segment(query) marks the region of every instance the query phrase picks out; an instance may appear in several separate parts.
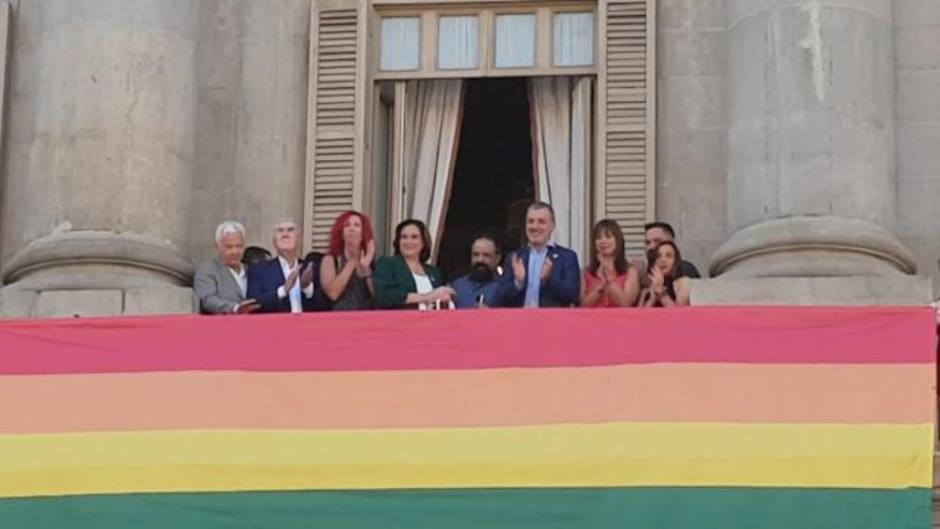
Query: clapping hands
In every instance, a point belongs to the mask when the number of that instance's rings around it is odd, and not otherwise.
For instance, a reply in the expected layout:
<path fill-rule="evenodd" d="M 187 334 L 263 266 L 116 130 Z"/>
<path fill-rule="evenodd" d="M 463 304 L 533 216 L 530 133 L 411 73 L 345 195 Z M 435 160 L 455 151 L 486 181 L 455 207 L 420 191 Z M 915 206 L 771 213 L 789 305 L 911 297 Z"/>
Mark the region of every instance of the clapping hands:
<path fill-rule="evenodd" d="M 375 241 L 373 239 L 367 243 L 366 251 L 359 259 L 357 272 L 360 277 L 367 277 L 371 275 L 371 267 L 375 257 L 376 249 Z"/>
<path fill-rule="evenodd" d="M 301 263 L 293 268 L 286 279 L 284 285 L 285 291 L 290 291 L 295 285 L 299 279 L 302 290 L 307 288 L 313 283 L 313 267 L 312 263 L 305 264 Z"/>

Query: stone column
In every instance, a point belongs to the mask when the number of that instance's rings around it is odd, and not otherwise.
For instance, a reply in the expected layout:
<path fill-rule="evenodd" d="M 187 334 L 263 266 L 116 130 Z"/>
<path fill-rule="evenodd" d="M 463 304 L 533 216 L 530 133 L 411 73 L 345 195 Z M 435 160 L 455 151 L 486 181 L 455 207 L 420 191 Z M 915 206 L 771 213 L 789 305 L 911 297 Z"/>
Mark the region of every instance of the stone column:
<path fill-rule="evenodd" d="M 725 239 L 727 152 L 727 89 L 728 55 L 726 1 L 680 0 L 660 0 L 657 4 L 658 117 L 657 122 L 656 218 L 668 221 L 676 229 L 683 257 L 697 265 L 700 271 L 704 272 L 710 255 Z"/>
<path fill-rule="evenodd" d="M 10 134 L 8 142 L 2 215 L 4 298 L 16 297 L 17 303 L 6 302 L 6 311 L 31 316 L 99 315 L 188 311 L 192 309 L 191 294 L 185 286 L 191 281 L 192 265 L 179 254 L 187 239 L 186 213 L 192 184 L 195 105 L 194 76 L 196 0 L 125 0 L 65 1 L 25 0 L 18 3 L 14 21 L 17 37 L 13 44 Z"/>
<path fill-rule="evenodd" d="M 892 0 L 732 0 L 728 2 L 729 43 L 728 222 L 732 235 L 713 257 L 711 272 L 729 277 L 810 277 L 890 275 L 911 274 L 917 270 L 913 256 L 895 237 L 896 210 L 894 77 Z"/>
<path fill-rule="evenodd" d="M 307 0 L 277 0 L 273 2 L 259 2 L 250 0 L 245 3 L 241 48 L 242 60 L 241 83 L 236 134 L 234 185 L 238 192 L 233 198 L 232 213 L 245 221 L 250 243 L 270 248 L 273 225 L 286 218 L 291 218 L 301 225 L 304 219 L 303 205 L 305 180 L 309 30 L 311 2 Z M 305 249 L 309 242 L 303 241 Z"/>
<path fill-rule="evenodd" d="M 934 299 L 940 296 L 940 218 L 937 200 L 940 195 L 940 51 L 940 2 L 933 0 L 895 0 L 895 32 L 896 106 L 898 198 L 898 234 L 902 241 L 913 249 L 918 260 L 920 274 L 931 275 L 934 285 Z"/>
<path fill-rule="evenodd" d="M 303 222 L 306 145 L 306 119 L 309 40 L 310 0 L 200 0 L 200 48 L 197 53 L 197 78 L 199 89 L 199 113 L 196 136 L 196 175 L 190 219 L 189 257 L 196 262 L 214 254 L 211 242 L 212 233 L 219 221 L 236 218 L 246 225 L 249 244 L 270 248 L 274 223 L 288 217 Z"/>

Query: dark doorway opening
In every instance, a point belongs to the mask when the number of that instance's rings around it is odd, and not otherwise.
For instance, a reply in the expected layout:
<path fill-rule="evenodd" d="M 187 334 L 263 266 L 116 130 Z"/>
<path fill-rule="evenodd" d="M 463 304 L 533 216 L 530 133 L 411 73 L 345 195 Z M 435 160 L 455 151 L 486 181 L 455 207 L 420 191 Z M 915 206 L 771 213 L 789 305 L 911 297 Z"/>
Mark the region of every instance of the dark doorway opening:
<path fill-rule="evenodd" d="M 520 78 L 469 80 L 466 87 L 461 131 L 450 200 L 437 262 L 447 278 L 454 278 L 469 271 L 470 247 L 476 235 L 485 232 L 497 237 L 504 250 L 517 248 L 521 240 L 525 209 L 534 197 L 530 116 L 526 79 Z"/>

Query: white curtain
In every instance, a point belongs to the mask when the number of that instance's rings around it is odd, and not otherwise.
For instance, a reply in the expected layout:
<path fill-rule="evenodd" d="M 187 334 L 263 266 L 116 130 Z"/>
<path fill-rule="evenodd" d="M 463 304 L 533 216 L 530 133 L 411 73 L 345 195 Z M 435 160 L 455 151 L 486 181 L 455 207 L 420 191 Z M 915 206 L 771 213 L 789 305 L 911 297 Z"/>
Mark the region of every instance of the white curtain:
<path fill-rule="evenodd" d="M 400 71 L 417 70 L 419 66 L 421 26 L 419 17 L 388 17 L 382 19 L 382 37 L 380 65 L 381 69 L 387 71 Z"/>
<path fill-rule="evenodd" d="M 594 43 L 594 13 L 590 12 L 583 13 L 554 13 L 553 33 L 554 52 L 553 65 L 558 66 L 573 66 L 592 65 L 594 61 L 593 55 Z"/>
<path fill-rule="evenodd" d="M 495 60 L 496 68 L 529 67 L 535 66 L 536 41 L 537 37 L 537 20 L 534 14 L 496 15 Z"/>
<path fill-rule="evenodd" d="M 406 206 L 410 216 L 426 223 L 433 240 L 432 255 L 436 255 L 442 233 L 451 189 L 462 115 L 463 80 L 422 80 L 408 82 L 406 87 L 405 150 L 404 178 L 407 198 Z"/>
<path fill-rule="evenodd" d="M 552 204 L 556 214 L 556 229 L 554 238 L 560 244 L 571 248 L 583 256 L 586 249 L 585 241 L 588 229 L 588 187 L 590 168 L 592 78 L 544 77 L 530 79 L 530 93 L 536 178 L 539 199 Z"/>
<path fill-rule="evenodd" d="M 473 69 L 478 67 L 479 37 L 479 20 L 477 16 L 443 16 L 439 18 L 438 55 L 438 66 L 442 69 Z"/>

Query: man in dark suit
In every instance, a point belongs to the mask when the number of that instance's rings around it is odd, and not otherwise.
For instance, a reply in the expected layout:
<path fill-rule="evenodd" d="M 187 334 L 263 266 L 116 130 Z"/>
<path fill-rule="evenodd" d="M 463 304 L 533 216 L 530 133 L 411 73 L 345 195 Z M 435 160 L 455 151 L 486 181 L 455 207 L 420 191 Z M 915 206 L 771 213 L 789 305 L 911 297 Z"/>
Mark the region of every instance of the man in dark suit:
<path fill-rule="evenodd" d="M 551 238 L 555 225 L 555 217 L 553 209 L 549 203 L 536 201 L 527 208 L 525 230 L 528 243 L 526 247 L 511 253 L 506 259 L 496 296 L 500 307 L 561 307 L 576 306 L 580 290 L 580 270 L 577 255 L 571 250 L 555 244 Z"/>
<path fill-rule="evenodd" d="M 292 312 L 296 313 L 315 310 L 313 277 L 314 273 L 313 265 L 299 260 L 299 236 L 296 224 L 289 220 L 276 225 L 273 243 L 278 255 L 273 259 L 255 264 L 248 269 L 248 280 L 247 297 L 257 300 L 260 305 L 260 312 Z"/>

